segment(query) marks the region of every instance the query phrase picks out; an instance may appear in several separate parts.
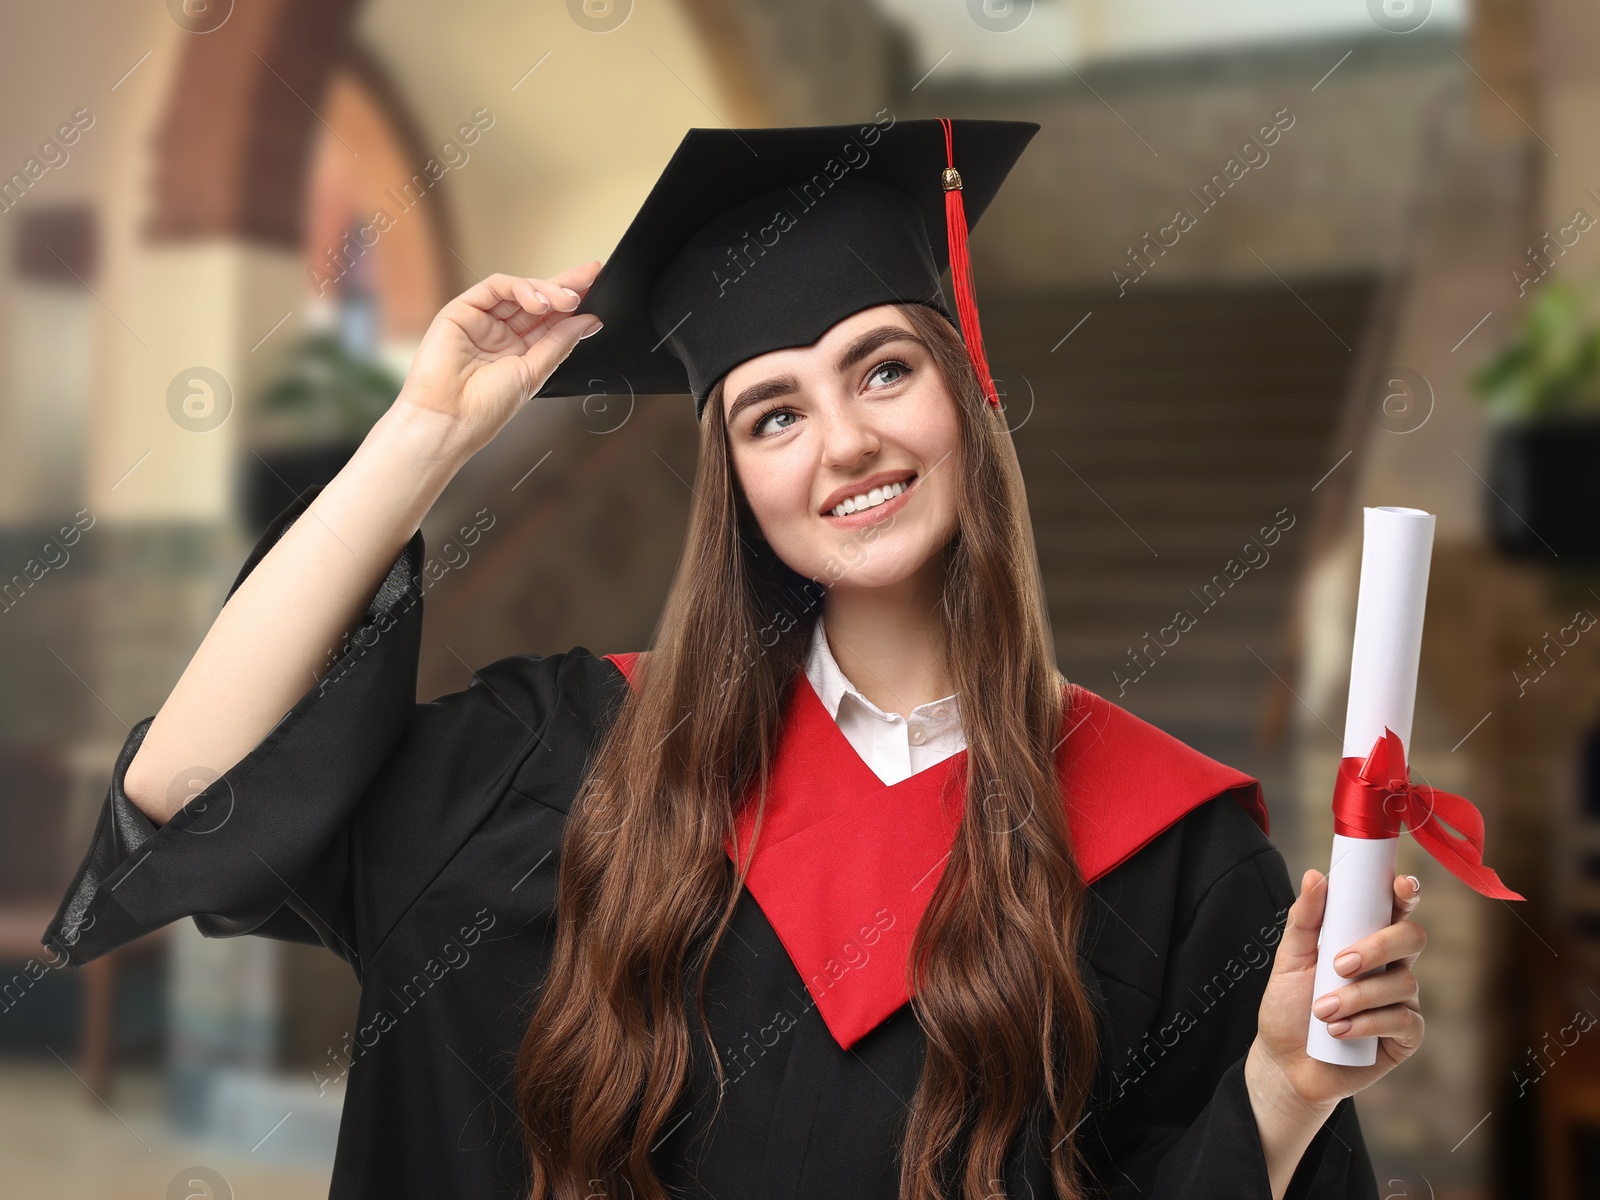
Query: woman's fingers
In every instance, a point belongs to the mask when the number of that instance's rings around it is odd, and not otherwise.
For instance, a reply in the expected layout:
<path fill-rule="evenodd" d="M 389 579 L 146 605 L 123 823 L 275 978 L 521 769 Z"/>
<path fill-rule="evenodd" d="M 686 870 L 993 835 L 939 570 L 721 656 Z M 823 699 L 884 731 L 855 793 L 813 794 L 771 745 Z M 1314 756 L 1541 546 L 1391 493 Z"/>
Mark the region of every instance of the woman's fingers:
<path fill-rule="evenodd" d="M 522 304 L 526 311 L 537 314 L 551 311 L 572 312 L 577 308 L 600 270 L 601 264 L 596 260 L 578 267 L 570 268 L 549 279 L 535 277 L 522 280 L 531 303 Z"/>
<path fill-rule="evenodd" d="M 525 309 L 524 298 L 531 298 L 531 290 L 524 289 L 519 297 L 518 284 L 527 284 L 529 280 L 498 272 L 485 277 L 462 293 L 457 299 L 475 309 L 502 319 L 513 312 Z"/>
<path fill-rule="evenodd" d="M 1420 901 L 1420 881 L 1414 876 L 1397 876 L 1394 883 L 1394 901 L 1391 917 L 1391 922 L 1399 920 L 1408 915 L 1415 910 Z"/>
<path fill-rule="evenodd" d="M 518 318 L 512 322 L 518 333 L 525 333 L 535 320 L 553 311 L 570 312 L 577 308 L 602 265 L 596 261 L 564 271 L 552 278 L 514 276 L 504 273 L 491 274 L 463 293 L 459 299 L 494 318 L 503 320 Z"/>
<path fill-rule="evenodd" d="M 1426 929 L 1417 922 L 1407 919 L 1395 923 L 1357 942 L 1337 955 L 1334 961 L 1336 973 L 1346 977 L 1352 977 L 1394 962 L 1402 962 L 1409 967 L 1427 943 Z"/>
<path fill-rule="evenodd" d="M 1416 910 L 1420 897 L 1420 883 L 1411 876 L 1397 876 L 1393 887 L 1395 898 L 1391 913 L 1391 925 L 1339 951 L 1334 960 L 1334 968 L 1339 975 L 1351 977 L 1402 959 L 1408 967 L 1427 942 L 1425 932 L 1420 925 L 1407 919 L 1408 914 Z"/>
<path fill-rule="evenodd" d="M 604 265 L 598 259 L 593 261 L 570 268 L 560 273 L 551 280 L 556 285 L 576 290 L 581 296 L 590 288 Z"/>
<path fill-rule="evenodd" d="M 555 280 L 532 277 L 517 281 L 519 298 L 528 312 L 538 314 L 554 310 L 570 312 L 577 308 L 582 298 L 580 292 Z"/>
<path fill-rule="evenodd" d="M 532 277 L 516 279 L 513 286 L 517 304 L 509 305 L 504 313 L 491 313 L 506 322 L 507 327 L 521 339 L 525 349 L 547 333 L 551 324 L 577 308 L 583 297 L 571 288 L 560 286 L 551 280 Z"/>
<path fill-rule="evenodd" d="M 1274 973 L 1310 969 L 1314 968 L 1317 955 L 1317 943 L 1324 912 L 1326 892 L 1326 877 L 1312 868 L 1303 874 L 1300 895 L 1289 910 L 1285 929 L 1274 963 Z"/>
<path fill-rule="evenodd" d="M 1359 1013 L 1353 1017 L 1336 1020 L 1328 1026 L 1329 1033 L 1336 1037 L 1354 1039 L 1376 1036 L 1393 1039 L 1408 1051 L 1414 1051 L 1421 1043 L 1425 1022 L 1418 1009 L 1405 1004 L 1396 1004 Z"/>
<path fill-rule="evenodd" d="M 554 322 L 577 309 L 586 295 L 600 267 L 597 261 L 578 268 L 573 268 L 550 279 L 530 278 L 522 281 L 518 293 L 528 293 L 522 301 L 522 308 L 507 317 L 507 325 L 522 339 L 526 351 L 549 332 Z"/>
<path fill-rule="evenodd" d="M 536 331 L 541 337 L 550 323 L 577 308 L 582 299 L 581 294 L 552 280 L 538 277 L 513 277 L 510 283 L 514 301 L 501 301 L 488 315 L 503 321 L 520 338 L 524 338 L 524 348 L 533 343 L 527 336 Z"/>
<path fill-rule="evenodd" d="M 1349 1018 L 1362 1011 L 1399 1003 L 1415 1003 L 1419 997 L 1418 985 L 1414 974 L 1408 967 L 1397 966 L 1337 988 L 1316 999 L 1312 1006 L 1313 1013 L 1324 1021 L 1332 1022 L 1334 1018 Z"/>

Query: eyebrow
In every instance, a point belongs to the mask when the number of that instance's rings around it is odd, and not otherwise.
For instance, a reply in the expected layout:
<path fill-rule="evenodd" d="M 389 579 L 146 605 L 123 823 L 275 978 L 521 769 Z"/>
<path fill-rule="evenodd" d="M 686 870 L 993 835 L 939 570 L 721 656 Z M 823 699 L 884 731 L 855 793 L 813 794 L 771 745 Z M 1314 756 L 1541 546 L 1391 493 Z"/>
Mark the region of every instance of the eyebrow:
<path fill-rule="evenodd" d="M 882 346 L 904 339 L 926 349 L 925 343 L 911 331 L 897 325 L 881 325 L 865 332 L 846 347 L 835 364 L 835 373 L 842 374 Z M 785 373 L 754 384 L 741 391 L 732 403 L 727 416 L 727 424 L 731 427 L 744 409 L 776 397 L 795 393 L 800 389 L 794 374 Z"/>

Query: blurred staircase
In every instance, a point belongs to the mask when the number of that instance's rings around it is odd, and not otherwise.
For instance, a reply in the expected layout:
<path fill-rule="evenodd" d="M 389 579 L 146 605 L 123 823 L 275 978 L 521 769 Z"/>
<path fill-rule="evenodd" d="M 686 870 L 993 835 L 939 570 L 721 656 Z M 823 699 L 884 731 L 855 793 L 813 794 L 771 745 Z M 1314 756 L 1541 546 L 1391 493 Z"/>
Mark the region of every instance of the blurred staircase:
<path fill-rule="evenodd" d="M 985 343 L 1010 416 L 1025 477 L 1061 669 L 1070 678 L 1201 750 L 1263 779 L 1270 800 L 1287 797 L 1280 759 L 1258 746 L 1257 729 L 1278 662 L 1281 636 L 1321 493 L 1312 490 L 1337 461 L 1335 442 L 1379 281 L 1365 275 L 1318 280 L 1135 287 L 1120 299 L 1112 289 L 982 299 Z M 1278 540 L 1251 541 L 1278 523 Z"/>

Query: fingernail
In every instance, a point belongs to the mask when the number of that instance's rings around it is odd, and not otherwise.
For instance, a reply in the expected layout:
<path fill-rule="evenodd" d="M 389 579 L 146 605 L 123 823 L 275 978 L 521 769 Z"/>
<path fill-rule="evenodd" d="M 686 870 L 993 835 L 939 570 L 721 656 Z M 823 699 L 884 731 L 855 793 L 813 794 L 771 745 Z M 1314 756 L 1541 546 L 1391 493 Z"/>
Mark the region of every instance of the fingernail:
<path fill-rule="evenodd" d="M 564 287 L 561 289 L 574 299 L 578 299 L 578 293 L 572 289 Z"/>
<path fill-rule="evenodd" d="M 542 292 L 535 290 L 534 294 L 539 302 L 547 309 L 550 307 L 550 301 Z"/>
<path fill-rule="evenodd" d="M 1334 964 L 1337 972 L 1342 975 L 1353 974 L 1360 964 L 1360 956 L 1353 952 L 1347 952 L 1337 957 Z"/>
<path fill-rule="evenodd" d="M 1348 1031 L 1352 1025 L 1351 1019 L 1342 1019 L 1329 1024 L 1327 1027 L 1329 1033 L 1336 1036 L 1341 1035 Z"/>
<path fill-rule="evenodd" d="M 1318 1018 L 1326 1019 L 1339 1009 L 1339 997 L 1330 994 L 1319 999 L 1313 1006 L 1313 1011 Z"/>
<path fill-rule="evenodd" d="M 579 335 L 579 340 L 582 340 L 598 332 L 604 326 L 602 321 L 596 320 L 592 326 Z"/>
<path fill-rule="evenodd" d="M 1419 894 L 1421 885 L 1419 879 L 1413 875 L 1408 875 L 1407 877 L 1413 885 L 1414 895 Z"/>

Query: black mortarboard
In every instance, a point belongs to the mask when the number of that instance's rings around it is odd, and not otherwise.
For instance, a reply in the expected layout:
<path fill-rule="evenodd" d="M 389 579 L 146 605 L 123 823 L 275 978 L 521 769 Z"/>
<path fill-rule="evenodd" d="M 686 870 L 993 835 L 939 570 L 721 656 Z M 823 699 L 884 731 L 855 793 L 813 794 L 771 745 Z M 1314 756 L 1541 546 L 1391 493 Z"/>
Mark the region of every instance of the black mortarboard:
<path fill-rule="evenodd" d="M 735 365 L 768 351 L 813 343 L 838 321 L 864 308 L 892 302 L 923 302 L 954 321 L 940 286 L 940 272 L 951 266 L 960 328 L 989 403 L 999 406 L 982 347 L 966 244 L 969 227 L 975 225 L 1039 126 L 1036 122 L 942 118 L 899 121 L 890 116 L 870 124 L 748 129 L 690 128 L 576 311 L 600 316 L 604 328 L 578 344 L 538 391 L 543 397 L 691 392 L 698 420 L 711 387 Z"/>

